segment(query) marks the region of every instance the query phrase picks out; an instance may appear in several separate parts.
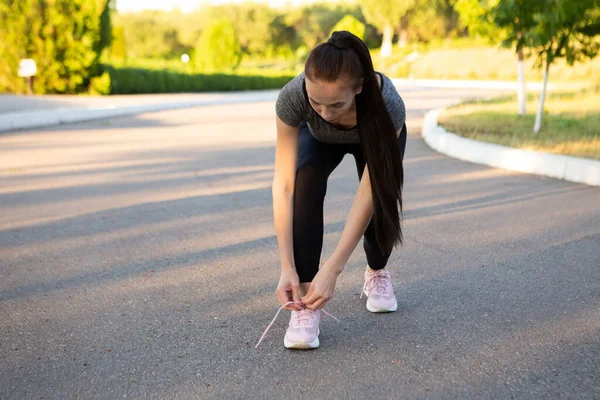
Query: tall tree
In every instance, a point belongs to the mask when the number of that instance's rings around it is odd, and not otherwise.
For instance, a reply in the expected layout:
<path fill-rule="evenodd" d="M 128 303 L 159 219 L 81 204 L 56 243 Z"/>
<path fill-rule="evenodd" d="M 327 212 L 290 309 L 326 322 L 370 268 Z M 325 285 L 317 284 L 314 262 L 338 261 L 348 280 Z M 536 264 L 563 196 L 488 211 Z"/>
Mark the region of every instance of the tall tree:
<path fill-rule="evenodd" d="M 363 13 L 368 22 L 376 26 L 383 34 L 380 56 L 386 57 L 392 54 L 392 42 L 394 31 L 400 24 L 402 18 L 410 9 L 415 4 L 415 0 L 362 0 L 361 5 Z"/>
<path fill-rule="evenodd" d="M 491 37 L 502 38 L 502 46 L 515 49 L 518 61 L 518 69 L 517 71 L 519 84 L 518 99 L 519 115 L 526 115 L 526 101 L 524 71 L 524 62 L 525 56 L 524 51 L 528 46 L 528 41 L 532 30 L 536 24 L 534 17 L 536 11 L 541 5 L 541 0 L 494 0 L 496 3 L 491 9 L 485 12 L 486 22 L 491 22 L 494 26 L 488 29 L 488 33 Z"/>
<path fill-rule="evenodd" d="M 114 10 L 114 0 L 105 0 L 103 5 L 101 4 L 102 11 L 100 15 L 99 37 L 96 43 L 95 50 L 98 56 L 99 57 L 105 48 L 110 48 L 112 41 L 112 20 L 111 15 Z"/>
<path fill-rule="evenodd" d="M 85 90 L 92 76 L 97 70 L 97 57 L 95 51 L 99 38 L 100 13 L 96 5 L 96 0 L 3 0 L 0 4 L 0 15 L 2 22 L 0 26 L 0 59 L 7 60 L 5 66 L 0 68 L 0 89 L 18 92 L 23 91 L 24 85 L 21 78 L 16 76 L 19 59 L 33 58 L 38 66 L 33 88 L 35 93 L 75 93 Z"/>
<path fill-rule="evenodd" d="M 600 33 L 600 0 L 541 0 L 534 15 L 536 24 L 529 36 L 530 41 L 539 66 L 544 68 L 544 82 L 533 131 L 538 134 L 542 126 L 543 111 L 550 65 L 559 58 L 564 58 L 568 64 L 572 65 L 576 62 L 594 58 L 600 50 L 600 42 L 597 37 Z"/>

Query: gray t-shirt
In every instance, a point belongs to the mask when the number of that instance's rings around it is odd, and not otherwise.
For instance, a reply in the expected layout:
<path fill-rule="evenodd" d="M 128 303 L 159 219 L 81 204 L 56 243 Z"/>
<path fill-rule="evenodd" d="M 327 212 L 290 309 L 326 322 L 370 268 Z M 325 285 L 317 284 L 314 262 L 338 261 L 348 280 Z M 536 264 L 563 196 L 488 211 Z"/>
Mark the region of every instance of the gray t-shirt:
<path fill-rule="evenodd" d="M 283 87 L 278 96 L 276 103 L 276 114 L 285 124 L 296 127 L 303 121 L 306 121 L 310 131 L 317 140 L 327 143 L 341 144 L 350 143 L 360 143 L 357 126 L 345 129 L 334 126 L 323 119 L 312 107 L 309 102 L 305 87 L 304 71 L 302 72 Z M 381 78 L 381 85 L 382 95 L 397 132 L 402 128 L 406 120 L 406 112 L 404 103 L 390 79 L 382 73 L 377 72 Z"/>

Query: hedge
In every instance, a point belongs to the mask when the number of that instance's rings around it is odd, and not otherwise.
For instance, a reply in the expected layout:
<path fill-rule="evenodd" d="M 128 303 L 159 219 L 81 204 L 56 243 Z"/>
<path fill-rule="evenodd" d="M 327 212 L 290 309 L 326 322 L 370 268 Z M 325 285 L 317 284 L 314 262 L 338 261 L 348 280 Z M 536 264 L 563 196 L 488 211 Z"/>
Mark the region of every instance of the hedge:
<path fill-rule="evenodd" d="M 280 89 L 295 76 L 290 75 L 272 76 L 241 75 L 229 74 L 188 74 L 162 70 L 153 70 L 138 68 L 118 68 L 104 64 L 103 68 L 104 72 L 102 82 L 90 90 L 105 94 L 137 94 L 160 93 L 202 92 L 221 91 L 237 91 L 271 89 Z"/>

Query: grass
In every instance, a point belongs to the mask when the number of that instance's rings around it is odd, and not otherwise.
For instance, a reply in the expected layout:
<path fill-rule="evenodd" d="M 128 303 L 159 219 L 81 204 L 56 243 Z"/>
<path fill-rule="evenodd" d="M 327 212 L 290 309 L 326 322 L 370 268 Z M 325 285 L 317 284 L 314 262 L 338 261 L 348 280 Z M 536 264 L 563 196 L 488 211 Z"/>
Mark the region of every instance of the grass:
<path fill-rule="evenodd" d="M 592 159 L 600 160 L 600 85 L 594 88 L 576 92 L 550 94 L 546 99 L 542 130 L 537 135 L 532 132 L 539 101 L 538 96 L 528 96 L 526 116 L 519 116 L 517 102 L 514 96 L 481 101 L 471 101 L 449 108 L 439 115 L 438 123 L 449 131 L 468 138 L 517 148 L 534 150 Z"/>

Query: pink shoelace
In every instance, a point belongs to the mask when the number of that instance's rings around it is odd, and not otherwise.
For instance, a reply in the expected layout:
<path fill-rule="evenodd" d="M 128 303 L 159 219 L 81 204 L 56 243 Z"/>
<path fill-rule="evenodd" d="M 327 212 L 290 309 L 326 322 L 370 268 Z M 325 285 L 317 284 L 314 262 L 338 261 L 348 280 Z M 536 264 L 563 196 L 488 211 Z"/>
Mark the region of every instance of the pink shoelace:
<path fill-rule="evenodd" d="M 275 315 L 270 324 L 269 324 L 259 340 L 255 347 L 255 349 L 259 346 L 263 339 L 274 323 L 282 309 L 288 305 L 293 304 L 295 303 L 290 301 L 281 306 Z M 322 312 L 326 315 L 334 319 L 339 322 L 340 322 L 340 320 L 334 316 L 321 309 Z M 307 308 L 303 305 L 302 304 L 303 308 Z"/>
<path fill-rule="evenodd" d="M 376 272 L 373 276 L 366 280 L 360 295 L 361 300 L 365 289 L 367 289 L 371 282 L 374 282 L 369 292 L 375 288 L 378 293 L 387 294 L 387 286 L 385 280 L 389 279 L 393 287 L 394 283 L 389 274 L 381 270 Z"/>

